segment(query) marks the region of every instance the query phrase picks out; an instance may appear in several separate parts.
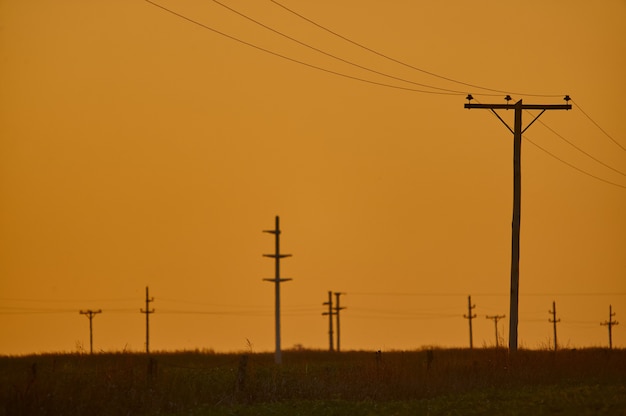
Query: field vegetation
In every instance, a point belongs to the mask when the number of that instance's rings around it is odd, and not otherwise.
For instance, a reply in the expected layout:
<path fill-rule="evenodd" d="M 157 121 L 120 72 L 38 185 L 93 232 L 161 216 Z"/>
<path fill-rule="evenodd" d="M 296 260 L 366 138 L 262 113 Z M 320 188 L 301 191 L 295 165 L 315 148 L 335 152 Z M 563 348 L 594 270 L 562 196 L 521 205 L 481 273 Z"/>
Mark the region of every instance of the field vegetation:
<path fill-rule="evenodd" d="M 305 350 L 283 351 L 283 365 L 273 364 L 273 353 L 218 354 L 203 352 L 154 353 L 149 356 L 135 353 L 50 354 L 0 358 L 0 415 L 345 415 L 467 415 L 490 414 L 515 415 L 626 415 L 626 350 L 589 349 L 553 351 L 522 350 L 510 355 L 505 349 L 431 349 L 383 352 L 357 351 L 335 353 Z"/>

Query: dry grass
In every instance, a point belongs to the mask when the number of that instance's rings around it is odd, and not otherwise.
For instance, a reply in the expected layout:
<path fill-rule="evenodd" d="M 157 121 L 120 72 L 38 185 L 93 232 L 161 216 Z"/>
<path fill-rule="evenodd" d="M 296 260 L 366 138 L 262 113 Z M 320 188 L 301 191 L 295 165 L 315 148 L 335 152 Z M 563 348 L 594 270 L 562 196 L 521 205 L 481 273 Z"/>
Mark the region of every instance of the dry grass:
<path fill-rule="evenodd" d="M 502 392 L 522 392 L 537 388 L 557 398 L 560 391 L 606 391 L 610 402 L 615 392 L 614 387 L 623 388 L 626 384 L 626 350 L 586 349 L 554 352 L 522 350 L 511 356 L 504 349 L 436 349 L 377 353 L 361 351 L 334 353 L 319 351 L 284 351 L 282 366 L 273 365 L 273 354 L 221 354 L 182 352 L 153 354 L 150 359 L 144 355 L 127 353 L 86 355 L 79 354 L 0 357 L 0 415 L 63 415 L 222 414 L 238 408 L 237 415 L 247 409 L 263 409 L 270 405 L 282 406 L 286 404 L 317 403 L 323 409 L 338 403 L 365 404 L 390 406 L 394 403 L 426 402 L 445 397 L 479 397 L 490 392 L 497 396 Z M 560 397 L 566 404 L 572 398 Z"/>

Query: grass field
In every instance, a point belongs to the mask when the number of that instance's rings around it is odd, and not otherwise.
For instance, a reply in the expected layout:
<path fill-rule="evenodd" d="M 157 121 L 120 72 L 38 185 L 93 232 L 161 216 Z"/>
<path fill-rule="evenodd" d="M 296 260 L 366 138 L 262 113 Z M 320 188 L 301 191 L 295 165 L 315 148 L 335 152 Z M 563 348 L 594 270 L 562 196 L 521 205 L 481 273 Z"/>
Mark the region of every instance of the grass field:
<path fill-rule="evenodd" d="M 319 351 L 285 351 L 282 366 L 273 365 L 273 354 L 219 354 L 195 352 L 157 353 L 150 356 L 126 353 L 98 354 L 56 354 L 13 357 L 0 357 L 0 415 L 367 415 L 626 415 L 626 350 L 586 349 L 554 352 L 522 350 L 510 356 L 505 349 L 432 349 L 380 353 L 361 351 L 334 353 Z"/>

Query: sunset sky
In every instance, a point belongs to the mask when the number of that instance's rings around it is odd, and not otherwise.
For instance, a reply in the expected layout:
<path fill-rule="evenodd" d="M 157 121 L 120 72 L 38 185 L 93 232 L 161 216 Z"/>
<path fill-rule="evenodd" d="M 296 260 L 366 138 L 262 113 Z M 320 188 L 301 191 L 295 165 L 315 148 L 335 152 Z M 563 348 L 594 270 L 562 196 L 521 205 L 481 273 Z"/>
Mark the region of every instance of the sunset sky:
<path fill-rule="evenodd" d="M 273 236 L 261 231 L 273 228 L 275 215 L 281 216 L 281 248 L 294 256 L 283 260 L 282 273 L 293 280 L 282 285 L 283 347 L 328 348 L 328 319 L 322 315 L 328 290 L 342 292 L 341 349 L 412 349 L 424 346 L 468 347 L 467 295 L 472 295 L 474 346 L 494 345 L 494 323 L 485 315 L 508 315 L 497 325 L 502 344 L 508 342 L 513 153 L 513 135 L 489 110 L 463 109 L 468 92 L 480 103 L 504 103 L 506 93 L 525 103 L 563 104 L 566 93 L 573 97 L 572 111 L 547 111 L 525 132 L 522 148 L 522 189 L 519 346 L 542 349 L 552 344 L 551 303 L 556 301 L 559 344 L 569 347 L 606 346 L 610 304 L 614 312 L 613 347 L 626 348 L 626 0 L 499 1 L 229 0 L 0 0 L 0 355 L 89 350 L 89 322 L 78 310 L 103 309 L 94 319 L 94 351 L 142 351 L 145 347 L 145 286 L 149 286 L 156 313 L 151 315 L 151 350 L 212 349 L 216 351 L 274 350 L 274 302 L 273 261 L 261 255 L 274 252 Z M 502 110 L 499 115 L 512 126 L 513 112 Z M 524 113 L 525 127 L 538 112 Z"/>

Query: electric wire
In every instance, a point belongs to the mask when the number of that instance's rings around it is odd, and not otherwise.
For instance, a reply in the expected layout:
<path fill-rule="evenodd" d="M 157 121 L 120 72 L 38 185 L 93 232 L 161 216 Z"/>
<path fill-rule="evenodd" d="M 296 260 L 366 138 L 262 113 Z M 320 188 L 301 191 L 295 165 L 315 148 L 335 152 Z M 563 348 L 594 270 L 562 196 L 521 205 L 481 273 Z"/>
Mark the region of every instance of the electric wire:
<path fill-rule="evenodd" d="M 524 139 L 531 144 L 544 152 L 555 159 L 562 163 L 579 172 L 592 178 L 611 185 L 624 189 L 626 189 L 626 186 L 615 182 L 613 182 L 590 173 L 572 164 L 557 156 L 543 147 L 539 145 L 524 135 Z"/>
<path fill-rule="evenodd" d="M 144 1 L 169 13 L 181 19 L 182 19 L 227 38 L 242 44 L 286 60 L 314 69 L 341 77 L 379 86 L 395 89 L 421 93 L 427 94 L 448 95 L 453 95 L 458 96 L 462 93 L 439 91 L 430 91 L 384 83 L 354 76 L 325 68 L 302 61 L 262 47 L 228 34 L 177 12 L 166 7 L 156 3 L 151 0 L 144 0 Z"/>
<path fill-rule="evenodd" d="M 615 139 L 607 132 L 592 118 L 588 115 L 588 113 L 583 110 L 578 103 L 576 103 L 572 98 L 572 102 L 586 117 L 588 119 L 605 135 L 614 143 L 623 150 L 626 151 L 626 148 Z"/>
<path fill-rule="evenodd" d="M 213 2 L 230 11 L 272 32 L 303 46 L 339 61 L 381 76 L 419 86 L 452 93 L 455 93 L 459 95 L 465 95 L 467 92 L 443 88 L 433 86 L 416 82 L 392 75 L 375 70 L 332 54 L 306 43 L 294 38 L 263 23 L 216 0 L 212 0 Z"/>
<path fill-rule="evenodd" d="M 434 77 L 458 84 L 466 86 L 496 93 L 538 97 L 560 97 L 564 94 L 530 94 L 518 93 L 484 87 L 474 84 L 464 82 L 448 77 L 443 76 L 423 69 L 394 58 L 355 41 L 332 30 L 289 8 L 275 0 L 269 0 L 273 3 L 296 16 L 329 33 L 340 38 L 341 39 L 376 55 L 406 67 Z M 475 94 L 478 95 L 496 95 L 494 94 Z"/>
<path fill-rule="evenodd" d="M 346 78 L 380 86 L 403 90 L 428 94 L 451 95 L 460 95 L 460 92 L 450 92 L 455 90 L 439 91 L 429 91 L 389 84 L 370 80 L 342 73 L 317 66 L 270 50 L 240 39 L 236 37 L 220 31 L 165 7 L 150 0 L 144 0 L 148 3 L 182 19 L 230 39 L 248 46 L 295 63 L 325 72 Z M 379 55 L 405 65 L 422 72 L 450 81 L 476 88 L 503 93 L 507 92 L 503 90 L 496 90 L 462 82 L 432 73 L 394 59 L 365 46 L 350 40 L 338 34 L 337 35 L 359 46 Z M 626 186 L 610 181 L 588 172 L 570 163 L 559 157 L 527 138 L 530 143 L 562 163 L 590 177 L 611 185 L 626 189 Z M 268 29 L 287 37 L 292 40 L 326 54 L 325 52 L 296 40 L 273 29 L 228 7 L 217 1 L 212 0 L 224 7 Z M 623 175 L 625 174 L 602 162 L 575 146 L 570 142 L 563 138 L 566 142 L 570 144 L 599 163 Z M 550 97 L 555 97 L 561 95 L 534 94 L 513 93 L 509 94 L 525 96 Z M 352 64 L 364 69 L 394 78 L 399 79 L 361 66 L 357 64 Z M 600 126 L 587 115 L 604 133 L 608 135 Z M 349 62 L 333 55 L 328 55 L 345 62 Z M 283 5 L 271 0 L 279 6 L 284 7 Z M 438 89 L 438 87 L 426 86 L 429 88 Z M 609 136 L 614 142 L 619 145 L 610 135 Z M 406 82 L 414 82 L 401 79 Z M 416 84 L 424 86 L 424 84 Z"/>
<path fill-rule="evenodd" d="M 560 162 L 581 173 L 599 181 L 624 189 L 626 189 L 626 185 L 623 185 L 600 177 L 578 167 L 571 163 L 566 161 L 533 141 L 527 136 L 523 135 L 522 137 L 528 142 L 542 151 L 555 159 Z M 585 154 L 587 153 L 575 146 L 569 141 L 548 127 L 548 129 L 552 131 L 568 143 L 579 150 Z M 493 116 L 499 118 L 499 117 L 496 113 L 492 113 Z M 600 163 L 610 168 L 610 166 L 606 165 L 600 161 L 596 160 Z M 590 157 L 595 160 L 597 159 L 592 156 L 588 155 Z M 545 123 L 541 122 L 546 126 Z M 476 101 L 480 103 L 477 99 Z"/>
<path fill-rule="evenodd" d="M 577 146 L 569 140 L 557 132 L 540 119 L 538 122 L 555 135 L 577 150 L 601 165 L 621 175 L 626 177 L 626 173 L 623 172 L 603 162 L 589 153 Z"/>

